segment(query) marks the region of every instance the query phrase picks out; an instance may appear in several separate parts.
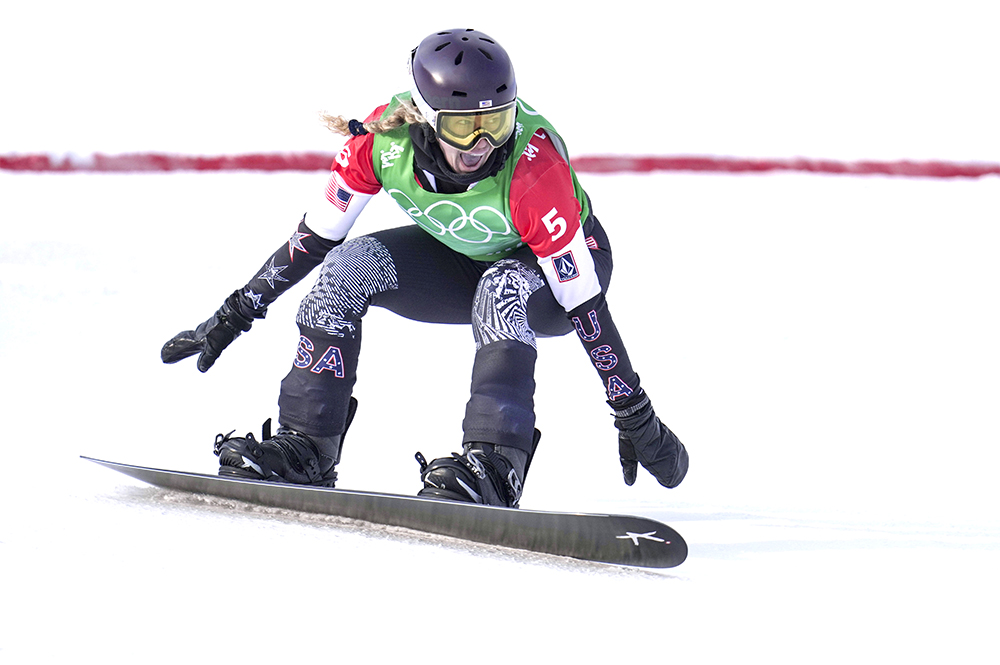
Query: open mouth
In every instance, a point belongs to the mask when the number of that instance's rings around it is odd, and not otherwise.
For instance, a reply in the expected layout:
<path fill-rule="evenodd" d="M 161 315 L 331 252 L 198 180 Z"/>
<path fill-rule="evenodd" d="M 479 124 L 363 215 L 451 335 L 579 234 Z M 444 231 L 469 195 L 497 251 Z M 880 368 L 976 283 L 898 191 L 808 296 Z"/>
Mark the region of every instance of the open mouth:
<path fill-rule="evenodd" d="M 461 163 L 468 168 L 474 170 L 479 168 L 485 160 L 490 151 L 487 151 L 479 154 L 468 152 L 460 153 Z"/>

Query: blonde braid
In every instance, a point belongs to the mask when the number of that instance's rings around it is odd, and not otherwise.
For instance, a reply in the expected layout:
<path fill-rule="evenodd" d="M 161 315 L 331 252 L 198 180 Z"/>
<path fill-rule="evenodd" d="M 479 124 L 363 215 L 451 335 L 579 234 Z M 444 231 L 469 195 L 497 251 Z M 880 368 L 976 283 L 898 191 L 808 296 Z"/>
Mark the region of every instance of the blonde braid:
<path fill-rule="evenodd" d="M 359 123 L 367 131 L 373 133 L 384 133 L 399 127 L 404 124 L 427 123 L 412 101 L 408 100 L 398 100 L 398 103 L 388 116 L 371 122 Z M 321 120 L 331 132 L 343 135 L 351 135 L 350 121 L 341 116 L 333 116 L 324 112 L 319 115 Z"/>

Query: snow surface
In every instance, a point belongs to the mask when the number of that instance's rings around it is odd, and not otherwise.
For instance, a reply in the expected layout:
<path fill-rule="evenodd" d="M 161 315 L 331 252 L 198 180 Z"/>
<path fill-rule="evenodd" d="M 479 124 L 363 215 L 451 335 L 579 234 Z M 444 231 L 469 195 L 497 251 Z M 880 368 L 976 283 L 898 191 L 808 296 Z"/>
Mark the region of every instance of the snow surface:
<path fill-rule="evenodd" d="M 677 569 L 645 572 L 482 546 L 400 530 L 153 489 L 78 459 L 85 455 L 166 468 L 214 472 L 211 444 L 216 432 L 255 430 L 276 411 L 277 390 L 295 349 L 294 313 L 306 282 L 287 295 L 204 376 L 190 362 L 164 367 L 158 349 L 173 333 L 201 322 L 284 241 L 325 184 L 324 174 L 29 175 L 0 172 L 0 402 L 7 431 L 0 496 L 0 659 L 3 663 L 348 660 L 355 662 L 734 662 L 991 662 L 998 614 L 1000 330 L 995 288 L 1000 281 L 1000 178 L 948 180 L 779 175 L 582 176 L 616 249 L 611 308 L 659 413 L 689 446 L 693 466 L 681 488 L 665 491 L 644 472 L 632 489 L 621 483 L 613 430 L 595 373 L 574 338 L 541 341 L 536 402 L 543 441 L 521 504 L 529 508 L 644 514 L 674 525 L 690 543 L 690 558 Z M 561 128 L 574 152 L 998 160 L 994 43 L 985 3 L 949 3 L 947 10 L 917 9 L 902 3 L 632 3 L 592 23 L 581 16 L 559 35 L 560 11 L 516 1 L 499 21 L 491 5 L 454 19 L 494 33 L 521 63 L 558 62 L 559 74 L 520 65 L 521 92 Z M 405 53 L 424 33 L 443 27 L 438 11 L 391 24 L 375 43 L 344 5 L 293 2 L 264 14 L 235 3 L 176 3 L 156 10 L 106 1 L 15 6 L 0 56 L 22 66 L 3 69 L 0 147 L 5 152 L 329 150 L 338 141 L 314 122 L 320 108 L 359 116 L 383 99 Z M 374 309 L 366 319 L 357 418 L 344 452 L 342 487 L 413 494 L 419 486 L 413 452 L 444 455 L 458 443 L 474 344 L 467 328 L 422 326 Z M 658 101 L 664 103 L 659 130 L 639 147 L 615 126 Z M 381 196 L 366 210 L 357 234 L 405 221 Z M 597 80 L 615 94 L 583 107 L 572 93 Z M 640 28 L 634 18 L 653 5 L 662 19 Z M 631 64 L 665 53 L 663 69 Z"/>

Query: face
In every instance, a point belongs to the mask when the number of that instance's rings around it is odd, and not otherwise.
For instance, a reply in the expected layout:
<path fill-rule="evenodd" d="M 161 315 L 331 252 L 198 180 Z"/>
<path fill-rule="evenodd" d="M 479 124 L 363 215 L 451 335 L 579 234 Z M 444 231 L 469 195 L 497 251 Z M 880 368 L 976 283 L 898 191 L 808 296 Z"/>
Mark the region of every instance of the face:
<path fill-rule="evenodd" d="M 461 174 L 471 173 L 483 166 L 494 149 L 484 136 L 469 151 L 462 151 L 438 139 L 438 143 L 449 166 L 454 172 Z"/>

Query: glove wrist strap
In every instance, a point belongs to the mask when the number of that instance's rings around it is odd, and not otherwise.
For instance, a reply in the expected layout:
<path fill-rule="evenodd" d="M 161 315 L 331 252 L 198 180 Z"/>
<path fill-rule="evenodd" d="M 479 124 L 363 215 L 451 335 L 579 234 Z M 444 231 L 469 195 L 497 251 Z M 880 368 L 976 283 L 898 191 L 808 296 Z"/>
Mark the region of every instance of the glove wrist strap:
<path fill-rule="evenodd" d="M 641 388 L 639 394 L 632 398 L 639 397 L 638 401 L 630 405 L 619 405 L 609 400 L 608 403 L 614 410 L 615 419 L 622 419 L 630 417 L 643 410 L 651 404 L 649 398 Z"/>

